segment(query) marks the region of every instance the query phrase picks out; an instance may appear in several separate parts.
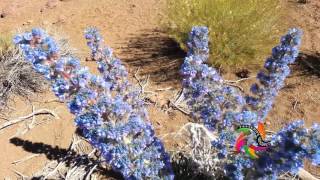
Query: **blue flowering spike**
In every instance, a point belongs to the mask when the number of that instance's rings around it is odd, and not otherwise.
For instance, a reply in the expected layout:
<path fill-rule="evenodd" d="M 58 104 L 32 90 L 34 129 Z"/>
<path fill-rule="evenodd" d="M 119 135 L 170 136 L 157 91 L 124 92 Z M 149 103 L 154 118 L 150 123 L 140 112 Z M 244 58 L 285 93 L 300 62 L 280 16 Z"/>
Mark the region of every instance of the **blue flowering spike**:
<path fill-rule="evenodd" d="M 252 84 L 251 91 L 255 96 L 247 96 L 246 101 L 249 106 L 253 111 L 257 111 L 258 117 L 260 121 L 264 120 L 272 107 L 273 102 L 279 91 L 284 85 L 285 78 L 289 75 L 290 71 L 289 65 L 293 63 L 297 57 L 299 52 L 298 47 L 300 46 L 302 33 L 301 30 L 293 28 L 284 36 L 281 39 L 280 45 L 277 46 L 272 49 L 272 54 L 266 61 L 264 67 L 265 69 L 258 73 L 257 78 L 261 84 Z"/>
<path fill-rule="evenodd" d="M 291 123 L 282 129 L 278 132 L 272 137 L 271 146 L 268 151 L 266 151 L 260 154 L 260 158 L 253 162 L 255 169 L 255 176 L 262 176 L 275 179 L 278 175 L 282 173 L 289 172 L 293 174 L 298 174 L 299 168 L 303 168 L 303 159 L 306 158 L 310 159 L 315 165 L 319 165 L 319 159 L 320 129 L 316 124 L 309 129 L 304 128 L 304 124 L 302 120 L 298 120 Z"/>
<path fill-rule="evenodd" d="M 231 127 L 234 122 L 239 123 L 242 121 L 249 121 L 241 113 L 241 109 L 237 107 L 245 104 L 245 99 L 241 96 L 240 92 L 232 87 L 225 86 L 221 77 L 215 69 L 205 64 L 208 58 L 209 51 L 208 42 L 208 29 L 205 27 L 193 27 L 189 35 L 189 40 L 187 44 L 189 49 L 188 55 L 185 59 L 180 72 L 183 77 L 184 95 L 187 100 L 187 103 L 192 110 L 194 117 L 201 119 L 209 129 L 214 130 L 220 127 L 224 127 L 226 126 Z M 251 119 L 252 121 L 252 117 L 247 117 Z"/>
<path fill-rule="evenodd" d="M 87 30 L 86 37 L 88 44 L 92 51 L 92 58 L 98 60 L 100 76 L 92 75 L 87 68 L 82 68 L 78 59 L 69 56 L 59 57 L 59 50 L 54 40 L 41 29 L 34 29 L 30 32 L 18 35 L 14 38 L 14 42 L 22 49 L 26 60 L 32 63 L 35 70 L 43 75 L 52 82 L 52 89 L 55 95 L 66 102 L 71 113 L 75 114 L 75 123 L 82 132 L 83 136 L 89 141 L 91 145 L 99 150 L 106 162 L 110 164 L 113 169 L 121 173 L 125 179 L 173 179 L 173 174 L 168 154 L 166 153 L 160 140 L 156 137 L 153 129 L 150 123 L 142 100 L 138 98 L 140 92 L 129 83 L 127 79 L 128 74 L 125 68 L 119 59 L 113 57 L 111 48 L 102 48 L 102 39 L 99 33 L 96 29 L 92 28 Z"/>

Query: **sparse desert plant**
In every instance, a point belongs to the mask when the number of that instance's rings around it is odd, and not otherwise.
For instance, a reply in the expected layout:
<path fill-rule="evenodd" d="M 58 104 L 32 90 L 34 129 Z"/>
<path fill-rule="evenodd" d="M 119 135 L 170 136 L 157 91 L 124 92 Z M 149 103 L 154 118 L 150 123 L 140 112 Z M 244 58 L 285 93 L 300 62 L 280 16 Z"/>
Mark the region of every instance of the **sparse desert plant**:
<path fill-rule="evenodd" d="M 163 20 L 164 24 L 170 35 L 180 43 L 181 47 L 187 49 L 185 43 L 188 37 L 189 30 L 194 26 L 207 26 L 211 32 L 209 38 L 211 42 L 216 42 L 209 45 L 210 51 L 210 57 L 207 63 L 227 67 L 240 67 L 246 65 L 256 65 L 261 63 L 260 59 L 266 56 L 268 52 L 276 41 L 282 26 L 277 22 L 281 16 L 280 1 L 278 0 L 194 0 L 176 0 L 167 2 L 167 10 Z"/>

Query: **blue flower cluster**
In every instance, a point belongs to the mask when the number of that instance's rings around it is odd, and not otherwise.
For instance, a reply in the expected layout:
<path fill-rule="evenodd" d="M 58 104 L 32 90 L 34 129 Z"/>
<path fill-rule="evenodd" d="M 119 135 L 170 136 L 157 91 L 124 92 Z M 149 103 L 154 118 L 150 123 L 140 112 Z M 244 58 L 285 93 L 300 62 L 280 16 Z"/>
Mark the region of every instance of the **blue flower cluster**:
<path fill-rule="evenodd" d="M 205 27 L 193 27 L 187 44 L 189 49 L 188 54 L 181 68 L 181 72 L 183 79 L 184 95 L 194 117 L 201 120 L 207 128 L 215 132 L 218 136 L 217 140 L 212 141 L 212 146 L 216 151 L 216 156 L 219 160 L 217 169 L 223 169 L 225 175 L 232 179 L 257 178 L 274 178 L 281 173 L 288 172 L 296 173 L 299 168 L 303 166 L 303 159 L 308 157 L 315 165 L 320 165 L 320 130 L 319 125 L 313 125 L 310 130 L 303 128 L 303 121 L 294 122 L 284 128 L 272 137 L 271 146 L 268 151 L 257 152 L 259 157 L 258 159 L 251 159 L 241 154 L 235 154 L 233 150 L 234 148 L 235 140 L 238 135 L 235 130 L 240 125 L 251 125 L 256 126 L 258 122 L 263 121 L 271 107 L 274 99 L 284 83 L 285 78 L 288 76 L 290 71 L 288 65 L 294 61 L 298 54 L 298 46 L 300 45 L 301 31 L 297 29 L 293 29 L 289 30 L 288 34 L 281 38 L 281 44 L 274 48 L 271 57 L 267 59 L 264 69 L 256 76 L 259 80 L 259 84 L 254 84 L 251 88 L 251 92 L 256 96 L 247 96 L 241 93 L 234 88 L 224 84 L 222 79 L 215 69 L 205 64 L 208 58 L 208 29 Z M 255 167 L 254 171 L 251 167 Z"/>
<path fill-rule="evenodd" d="M 213 68 L 204 63 L 207 61 L 209 52 L 208 43 L 208 29 L 205 27 L 194 27 L 191 32 L 189 38 L 189 42 L 187 43 L 189 50 L 188 55 L 185 59 L 181 69 L 181 73 L 183 77 L 184 95 L 187 99 L 187 103 L 191 108 L 194 116 L 203 120 L 204 124 L 211 130 L 220 129 L 226 126 L 231 127 L 233 121 L 247 121 L 243 118 L 253 118 L 247 113 L 241 113 L 241 109 L 238 109 L 239 105 L 245 105 L 245 100 L 237 89 L 230 87 L 224 85 L 223 80 L 217 71 Z"/>
<path fill-rule="evenodd" d="M 290 73 L 290 69 L 288 65 L 294 62 L 299 52 L 298 48 L 300 45 L 302 32 L 298 29 L 290 29 L 286 35 L 281 38 L 281 43 L 277 46 L 272 49 L 272 55 L 266 61 L 263 70 L 258 73 L 257 78 L 260 84 L 256 83 L 252 85 L 251 89 L 250 89 L 254 96 L 247 96 L 246 99 L 247 104 L 251 107 L 252 110 L 257 111 L 259 120 L 265 119 L 265 118 L 272 107 L 273 101 L 279 91 L 284 85 L 284 81 Z"/>
<path fill-rule="evenodd" d="M 89 72 L 87 68 L 82 68 L 78 59 L 68 56 L 60 57 L 58 47 L 54 40 L 41 29 L 36 28 L 29 32 L 17 35 L 14 39 L 14 43 L 18 45 L 24 52 L 25 59 L 33 64 L 33 68 L 38 72 L 46 76 L 46 78 L 52 82 L 52 89 L 56 96 L 67 103 L 71 113 L 75 115 L 75 122 L 77 126 L 82 132 L 83 136 L 90 142 L 92 146 L 98 149 L 106 162 L 110 164 L 115 171 L 121 172 L 125 179 L 173 179 L 173 174 L 168 154 L 165 152 L 164 147 L 160 140 L 156 137 L 153 129 L 148 119 L 147 113 L 142 100 L 138 98 L 140 92 L 129 83 L 127 77 L 127 72 L 120 60 L 112 56 L 112 49 L 103 46 L 103 41 L 97 30 L 93 28 L 88 29 L 85 36 L 92 51 L 92 57 L 97 60 L 98 66 L 101 76 L 94 75 Z"/>
<path fill-rule="evenodd" d="M 260 158 L 255 161 L 254 160 L 255 174 L 253 174 L 257 177 L 262 176 L 267 176 L 271 179 L 276 179 L 277 175 L 284 172 L 289 172 L 295 174 L 298 172 L 299 168 L 303 167 L 303 159 L 308 158 L 316 165 L 320 165 L 319 159 L 320 153 L 320 146 L 319 148 L 320 140 L 320 130 L 319 125 L 314 125 L 309 129 L 304 128 L 304 124 L 302 120 L 291 122 L 288 126 L 287 126 L 282 129 L 273 136 L 271 141 L 272 147 L 270 150 L 260 154 Z"/>

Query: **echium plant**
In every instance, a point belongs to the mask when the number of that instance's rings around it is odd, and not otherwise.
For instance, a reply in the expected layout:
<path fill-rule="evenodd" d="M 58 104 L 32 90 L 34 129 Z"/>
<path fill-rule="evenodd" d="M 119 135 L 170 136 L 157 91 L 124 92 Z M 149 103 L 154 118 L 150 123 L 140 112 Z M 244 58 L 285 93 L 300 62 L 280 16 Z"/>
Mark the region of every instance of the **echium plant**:
<path fill-rule="evenodd" d="M 32 63 L 34 69 L 45 76 L 51 82 L 53 91 L 58 98 L 66 102 L 71 113 L 75 115 L 75 122 L 82 134 L 90 143 L 95 148 L 99 150 L 102 157 L 107 163 L 111 165 L 112 169 L 121 173 L 125 179 L 173 179 L 173 175 L 168 154 L 165 152 L 164 147 L 160 140 L 156 137 L 142 100 L 138 98 L 140 91 L 128 82 L 126 69 L 121 63 L 121 61 L 113 56 L 110 48 L 104 46 L 102 38 L 96 29 L 90 28 L 85 32 L 85 36 L 92 51 L 92 58 L 97 61 L 100 75 L 94 75 L 89 72 L 88 68 L 81 66 L 77 58 L 70 56 L 62 56 L 54 39 L 47 34 L 41 29 L 36 28 L 31 31 L 15 36 L 14 41 L 22 50 L 26 60 Z"/>
<path fill-rule="evenodd" d="M 254 96 L 247 96 L 246 99 L 247 103 L 251 108 L 252 110 L 257 111 L 258 117 L 260 120 L 265 119 L 269 111 L 272 107 L 273 101 L 280 89 L 283 87 L 285 78 L 290 74 L 290 69 L 288 65 L 294 62 L 299 52 L 298 48 L 301 42 L 301 38 L 302 32 L 297 29 L 291 29 L 286 35 L 281 38 L 280 44 L 272 49 L 272 55 L 266 61 L 264 65 L 264 69 L 258 73 L 257 78 L 259 80 L 259 84 L 257 83 L 253 84 L 250 89 Z"/>
<path fill-rule="evenodd" d="M 297 29 L 293 29 L 289 30 L 288 34 L 282 37 L 280 45 L 276 47 L 272 50 L 272 56 L 268 58 L 262 71 L 257 76 L 259 83 L 254 84 L 250 90 L 255 96 L 243 94 L 233 87 L 226 85 L 221 77 L 213 67 L 209 67 L 206 63 L 208 56 L 208 29 L 205 27 L 193 27 L 189 37 L 188 45 L 189 51 L 182 66 L 181 71 L 183 78 L 184 95 L 188 105 L 192 111 L 194 118 L 201 120 L 208 129 L 218 137 L 212 141 L 213 161 L 212 169 L 217 172 L 209 172 L 215 175 L 221 173 L 232 179 L 256 178 L 269 179 L 274 179 L 282 173 L 289 172 L 295 174 L 303 165 L 303 158 L 311 160 L 314 165 L 320 165 L 320 128 L 318 124 L 315 124 L 309 129 L 304 128 L 303 121 L 296 121 L 291 123 L 278 132 L 268 138 L 271 141 L 267 151 L 262 151 L 256 152 L 259 158 L 250 158 L 245 154 L 234 152 L 236 139 L 238 134 L 236 130 L 240 125 L 248 125 L 255 126 L 263 121 L 271 108 L 274 99 L 284 83 L 285 78 L 289 75 L 289 64 L 294 62 L 298 54 L 298 46 L 300 45 L 301 31 Z M 258 142 L 252 142 L 254 146 Z"/>

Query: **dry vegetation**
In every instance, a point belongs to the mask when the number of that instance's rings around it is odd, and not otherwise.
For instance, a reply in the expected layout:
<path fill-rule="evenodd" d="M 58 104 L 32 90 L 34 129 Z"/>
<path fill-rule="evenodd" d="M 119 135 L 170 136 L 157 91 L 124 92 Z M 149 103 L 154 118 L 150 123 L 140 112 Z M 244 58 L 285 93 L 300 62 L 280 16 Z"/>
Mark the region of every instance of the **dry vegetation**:
<path fill-rule="evenodd" d="M 0 39 L 0 48 L 1 46 L 0 53 L 0 110 L 7 107 L 8 101 L 13 99 L 12 96 L 20 96 L 26 99 L 30 99 L 36 93 L 43 92 L 47 86 L 46 80 L 32 69 L 32 65 L 25 60 L 22 54 L 18 48 L 12 46 L 9 40 L 4 38 Z"/>

